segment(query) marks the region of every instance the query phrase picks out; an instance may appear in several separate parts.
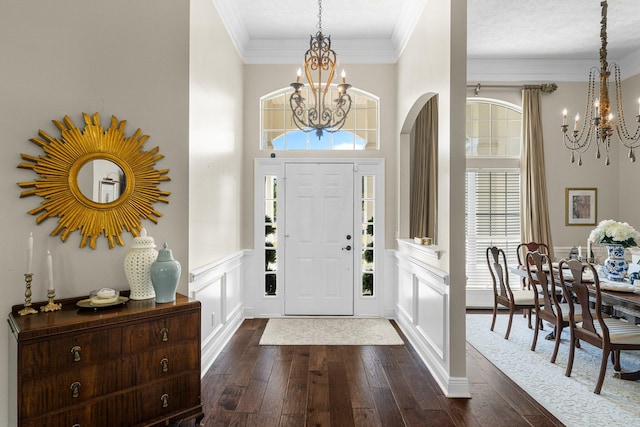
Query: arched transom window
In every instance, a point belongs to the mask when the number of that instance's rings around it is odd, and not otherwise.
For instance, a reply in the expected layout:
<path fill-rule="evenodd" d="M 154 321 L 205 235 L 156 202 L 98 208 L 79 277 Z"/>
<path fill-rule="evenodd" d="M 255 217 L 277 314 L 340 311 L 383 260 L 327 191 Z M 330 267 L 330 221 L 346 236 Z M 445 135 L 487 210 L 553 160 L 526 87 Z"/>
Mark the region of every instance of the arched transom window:
<path fill-rule="evenodd" d="M 293 121 L 288 97 L 293 93 L 293 88 L 285 88 L 261 97 L 261 148 L 267 150 L 377 150 L 379 146 L 379 97 L 355 88 L 349 90 L 352 100 L 352 106 L 344 126 L 338 131 L 331 133 L 325 131 L 320 139 L 314 132 L 304 132 L 297 128 Z M 337 98 L 337 87 L 331 86 L 331 99 Z M 307 86 L 301 90 L 305 99 L 310 99 Z"/>

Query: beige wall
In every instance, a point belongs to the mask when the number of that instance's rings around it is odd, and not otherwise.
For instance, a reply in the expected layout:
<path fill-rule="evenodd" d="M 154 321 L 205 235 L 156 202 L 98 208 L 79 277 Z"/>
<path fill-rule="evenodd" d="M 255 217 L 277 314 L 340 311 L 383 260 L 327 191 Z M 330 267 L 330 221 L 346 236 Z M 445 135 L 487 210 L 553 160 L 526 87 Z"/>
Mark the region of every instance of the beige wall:
<path fill-rule="evenodd" d="M 618 191 L 609 191 L 610 187 L 614 189 L 619 181 L 619 162 L 616 155 L 617 146 L 612 146 L 611 166 L 604 166 L 604 157 L 599 160 L 595 159 L 595 146 L 582 156 L 583 166 L 570 163 L 570 151 L 563 146 L 561 129 L 563 108 L 567 108 L 570 117 L 574 117 L 577 111 L 584 117 L 584 104 L 586 100 L 586 83 L 572 83 L 560 82 L 555 93 L 542 96 L 542 114 L 545 151 L 545 162 L 553 246 L 569 246 L 580 245 L 585 246 L 592 226 L 565 226 L 565 188 L 598 188 L 598 205 L 597 214 L 598 220 L 618 217 Z M 566 256 L 561 253 L 555 256 Z"/>
<path fill-rule="evenodd" d="M 439 98 L 438 187 L 438 245 L 442 252 L 441 258 L 436 266 L 449 274 L 451 282 L 449 289 L 448 326 L 449 330 L 445 332 L 449 340 L 447 367 L 450 377 L 462 377 L 466 376 L 464 311 L 465 307 L 465 270 L 454 267 L 464 265 L 464 186 L 465 154 L 464 150 L 465 126 L 458 125 L 465 122 L 466 48 L 466 1 L 431 0 L 427 4 L 416 29 L 403 53 L 398 65 L 398 109 L 397 114 L 398 134 L 409 116 L 424 105 L 423 95 L 431 93 L 437 94 Z M 409 209 L 408 201 L 401 201 L 398 207 L 401 213 Z M 402 176 L 400 182 L 400 189 L 408 187 L 407 176 Z M 408 144 L 409 137 L 402 137 L 399 144 Z M 400 222 L 399 230 L 408 230 L 407 225 Z M 399 148 L 407 157 L 408 146 Z"/>
<path fill-rule="evenodd" d="M 192 270 L 225 257 L 241 249 L 242 188 L 244 175 L 242 169 L 243 139 L 242 118 L 243 90 L 243 65 L 233 45 L 211 0 L 193 0 L 191 5 L 190 69 L 189 118 L 190 122 L 189 139 L 189 265 Z"/>
<path fill-rule="evenodd" d="M 36 174 L 29 170 L 16 168 L 22 152 L 39 156 L 43 150 L 29 142 L 41 128 L 53 136 L 60 136 L 50 120 L 68 115 L 78 127 L 83 125 L 81 113 L 100 113 L 104 125 L 108 126 L 111 115 L 126 120 L 128 134 L 139 128 L 150 137 L 145 146 L 148 150 L 158 146 L 165 157 L 156 164 L 157 168 L 170 170 L 171 181 L 161 184 L 161 188 L 172 193 L 168 204 L 158 203 L 155 208 L 163 214 L 157 226 L 147 220 L 142 223 L 158 243 L 167 241 L 186 270 L 188 221 L 188 68 L 189 2 L 169 0 L 109 0 L 67 0 L 63 2 L 3 1 L 0 14 L 0 55 L 3 59 L 0 87 L 0 124 L 3 131 L 0 161 L 0 193 L 3 197 L 0 212 L 4 225 L 0 249 L 0 266 L 4 284 L 0 311 L 4 317 L 14 304 L 24 304 L 24 275 L 26 263 L 26 242 L 29 231 L 34 235 L 33 301 L 46 300 L 46 250 L 50 249 L 54 257 L 54 277 L 58 297 L 68 297 L 86 294 L 91 290 L 105 286 L 121 289 L 129 288 L 122 269 L 126 246 L 109 250 L 106 239 L 100 237 L 97 250 L 79 249 L 80 233 L 75 231 L 64 244 L 60 239 L 49 235 L 56 225 L 56 219 L 48 219 L 39 225 L 27 211 L 37 207 L 41 200 L 35 196 L 19 199 L 20 190 L 15 183 L 36 179 Z M 0 425 L 7 425 L 7 351 L 0 351 Z M 7 349 L 7 325 L 4 321 L 4 332 L 0 338 L 0 348 Z M 187 277 L 184 273 L 179 290 L 187 292 Z M 124 239 L 127 247 L 133 238 L 126 232 Z"/>
<path fill-rule="evenodd" d="M 328 152 L 300 151 L 276 152 L 276 156 L 292 158 L 297 157 L 308 158 L 312 157 L 331 158 L 359 158 L 366 157 L 385 158 L 386 172 L 386 242 L 394 242 L 395 218 L 396 168 L 395 122 L 396 112 L 395 108 L 396 96 L 396 65 L 381 65 L 341 64 L 348 74 L 349 82 L 355 87 L 380 97 L 380 151 L 338 151 Z M 268 158 L 272 152 L 260 150 L 260 97 L 288 86 L 295 78 L 298 65 L 245 65 L 244 107 L 244 162 L 245 180 L 243 186 L 243 228 L 242 247 L 253 248 L 253 207 L 254 195 L 253 182 L 254 158 Z M 334 44 L 333 48 L 340 54 L 340 47 Z M 304 52 L 304 47 L 301 47 L 301 56 Z"/>

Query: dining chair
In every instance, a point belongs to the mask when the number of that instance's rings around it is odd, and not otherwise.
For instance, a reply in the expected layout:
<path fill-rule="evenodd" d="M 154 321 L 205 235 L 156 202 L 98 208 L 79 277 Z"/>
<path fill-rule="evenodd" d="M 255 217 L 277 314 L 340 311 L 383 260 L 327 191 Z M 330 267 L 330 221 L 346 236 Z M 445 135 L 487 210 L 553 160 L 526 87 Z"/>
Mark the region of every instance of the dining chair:
<path fill-rule="evenodd" d="M 531 351 L 535 351 L 537 343 L 539 330 L 543 328 L 543 320 L 552 324 L 554 328 L 553 336 L 555 343 L 554 348 L 550 359 L 551 363 L 555 363 L 558 352 L 561 339 L 561 334 L 564 328 L 569 326 L 569 315 L 570 309 L 568 303 L 561 303 L 557 297 L 558 291 L 562 292 L 560 287 L 556 280 L 556 275 L 552 267 L 552 263 L 548 254 L 533 251 L 526 254 L 526 268 L 530 283 L 537 283 L 532 288 L 535 294 L 534 303 L 535 323 L 533 341 L 532 340 Z M 581 307 L 575 307 L 574 314 L 577 323 L 581 318 Z"/>
<path fill-rule="evenodd" d="M 517 246 L 516 250 L 518 265 L 524 269 L 525 267 L 526 257 L 527 253 L 536 251 L 545 254 L 549 256 L 550 254 L 549 246 L 546 243 L 530 241 L 532 242 L 525 242 L 521 243 Z M 529 285 L 527 278 L 522 277 L 522 281 L 523 287 Z"/>
<path fill-rule="evenodd" d="M 487 247 L 486 254 L 487 263 L 492 277 L 494 298 L 492 323 L 490 329 L 492 332 L 494 329 L 499 304 L 509 309 L 509 319 L 507 329 L 504 338 L 508 340 L 512 324 L 513 315 L 516 310 L 522 310 L 528 317 L 528 327 L 532 329 L 531 316 L 531 312 L 535 305 L 534 301 L 535 295 L 533 290 L 518 288 L 512 289 L 509 282 L 509 277 L 506 256 L 503 250 L 495 246 Z"/>
<path fill-rule="evenodd" d="M 570 377 L 572 370 L 577 339 L 602 349 L 602 354 L 600 370 L 594 393 L 600 394 L 606 372 L 609 354 L 616 371 L 620 372 L 620 350 L 640 350 L 640 327 L 620 319 L 609 317 L 602 311 L 602 299 L 598 275 L 596 269 L 590 264 L 574 259 L 568 261 L 562 260 L 559 264 L 560 283 L 569 304 L 569 324 L 571 336 L 569 357 L 565 375 Z M 583 282 L 582 272 L 589 270 L 593 276 L 593 284 Z M 578 307 L 582 309 L 580 322 L 575 315 Z M 588 309 L 593 301 L 592 296 L 595 296 L 595 306 L 593 310 Z M 571 277 L 565 277 L 564 267 L 570 271 Z"/>

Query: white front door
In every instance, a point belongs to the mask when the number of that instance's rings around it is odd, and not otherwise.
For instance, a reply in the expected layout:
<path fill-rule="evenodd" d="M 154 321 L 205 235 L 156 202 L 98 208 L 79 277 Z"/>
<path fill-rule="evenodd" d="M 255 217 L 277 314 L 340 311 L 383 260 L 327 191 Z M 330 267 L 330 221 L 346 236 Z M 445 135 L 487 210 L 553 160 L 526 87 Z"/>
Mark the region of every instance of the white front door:
<path fill-rule="evenodd" d="M 354 255 L 354 168 L 353 164 L 287 164 L 285 173 L 286 190 L 285 213 L 286 217 L 285 234 L 285 315 L 353 315 L 354 276 L 353 271 Z"/>

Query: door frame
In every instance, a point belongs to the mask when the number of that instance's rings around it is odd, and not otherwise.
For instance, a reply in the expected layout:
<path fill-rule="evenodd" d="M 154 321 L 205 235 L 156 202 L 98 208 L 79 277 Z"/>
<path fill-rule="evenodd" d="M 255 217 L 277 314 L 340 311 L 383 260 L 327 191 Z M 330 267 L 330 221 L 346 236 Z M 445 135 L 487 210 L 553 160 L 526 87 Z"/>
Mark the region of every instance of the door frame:
<path fill-rule="evenodd" d="M 266 296 L 264 290 L 264 209 L 265 189 L 264 180 L 265 176 L 276 176 L 279 182 L 285 178 L 286 163 L 318 163 L 339 164 L 350 163 L 354 165 L 354 229 L 358 230 L 362 221 L 361 207 L 360 203 L 362 191 L 361 184 L 363 176 L 375 176 L 375 202 L 374 211 L 375 215 L 374 278 L 374 296 L 363 296 L 361 290 L 362 265 L 360 256 L 355 255 L 353 268 L 354 316 L 384 316 L 384 300 L 394 297 L 393 285 L 384 279 L 385 249 L 385 162 L 383 158 L 256 158 L 254 162 L 254 240 L 252 261 L 246 275 L 252 279 L 246 281 L 244 296 L 246 302 L 245 311 L 256 317 L 273 317 L 284 316 L 284 297 L 281 291 L 286 288 L 281 274 L 277 274 L 276 286 L 279 291 L 276 296 Z M 276 202 L 278 210 L 276 238 L 278 243 L 278 251 L 283 251 L 278 257 L 278 263 L 284 262 L 284 222 L 287 218 L 284 216 L 285 196 L 284 191 L 278 191 Z M 354 254 L 360 254 L 362 250 L 361 238 L 354 238 Z M 284 266 L 278 265 L 278 272 L 284 272 Z"/>

